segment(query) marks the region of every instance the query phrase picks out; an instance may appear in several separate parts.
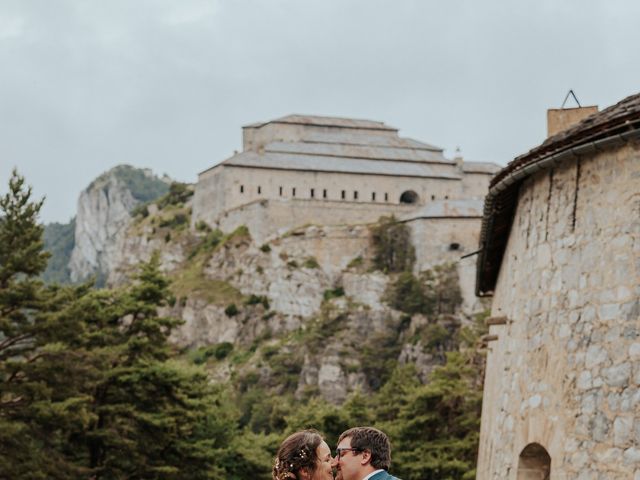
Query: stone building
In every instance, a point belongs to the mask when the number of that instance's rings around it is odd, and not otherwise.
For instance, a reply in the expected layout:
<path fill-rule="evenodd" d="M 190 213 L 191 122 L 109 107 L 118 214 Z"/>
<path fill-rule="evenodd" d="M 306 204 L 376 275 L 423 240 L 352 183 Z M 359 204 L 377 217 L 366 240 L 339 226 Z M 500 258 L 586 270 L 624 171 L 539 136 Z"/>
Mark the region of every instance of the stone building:
<path fill-rule="evenodd" d="M 476 286 L 478 296 L 493 295 L 488 348 L 477 478 L 484 480 L 507 479 L 529 480 L 538 479 L 640 480 L 640 95 L 634 95 L 549 137 L 544 143 L 512 161 L 493 178 L 485 203 Z M 575 121 L 581 112 L 563 116 Z"/>
<path fill-rule="evenodd" d="M 460 158 L 446 159 L 442 149 L 426 143 L 399 136 L 397 129 L 375 121 L 313 116 L 291 115 L 268 122 L 249 125 L 243 128 L 243 151 L 201 173 L 195 191 L 192 217 L 194 225 L 200 220 L 229 232 L 240 225 L 247 225 L 253 237 L 260 241 L 306 224 L 323 225 L 350 225 L 374 222 L 382 215 L 394 215 L 409 221 L 413 218 L 424 218 L 425 212 L 435 212 L 438 219 L 450 219 L 462 212 L 461 217 L 467 218 L 469 205 L 461 206 L 460 201 L 473 203 L 474 231 L 478 232 L 482 199 L 486 193 L 489 179 L 499 168 L 493 163 L 465 162 Z"/>

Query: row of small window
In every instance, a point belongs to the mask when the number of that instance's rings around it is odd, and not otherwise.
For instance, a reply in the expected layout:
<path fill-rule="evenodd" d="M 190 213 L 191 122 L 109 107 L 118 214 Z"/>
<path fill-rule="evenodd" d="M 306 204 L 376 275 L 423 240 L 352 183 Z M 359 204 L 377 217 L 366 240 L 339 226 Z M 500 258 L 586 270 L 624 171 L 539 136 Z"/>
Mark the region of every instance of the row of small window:
<path fill-rule="evenodd" d="M 341 190 L 341 199 L 346 201 L 347 197 L 347 190 Z M 328 199 L 328 193 L 327 189 L 322 189 L 322 199 Z M 316 198 L 316 190 L 313 188 L 311 188 L 309 198 Z M 359 191 L 353 191 L 353 200 L 359 200 Z M 371 192 L 371 201 L 377 201 L 376 192 Z M 291 188 L 291 196 L 296 198 L 296 187 Z M 279 186 L 279 196 L 284 196 L 284 188 Z M 386 203 L 389 199 L 388 193 L 384 193 L 384 200 Z M 244 185 L 240 185 L 240 194 L 245 192 Z M 262 193 L 261 187 L 259 185 L 257 188 L 257 193 L 260 194 Z"/>

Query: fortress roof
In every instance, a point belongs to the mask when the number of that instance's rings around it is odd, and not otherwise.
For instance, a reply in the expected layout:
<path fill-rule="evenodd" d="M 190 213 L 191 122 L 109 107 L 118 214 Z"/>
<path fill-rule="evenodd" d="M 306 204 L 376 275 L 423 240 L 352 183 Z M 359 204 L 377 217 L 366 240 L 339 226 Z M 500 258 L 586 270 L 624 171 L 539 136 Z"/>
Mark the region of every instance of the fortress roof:
<path fill-rule="evenodd" d="M 292 114 L 277 119 L 265 122 L 259 122 L 248 125 L 242 128 L 259 128 L 270 123 L 278 123 L 330 127 L 334 127 L 358 129 L 380 130 L 387 131 L 397 131 L 397 129 L 386 125 L 382 122 L 369 120 L 334 117 L 319 116 Z"/>
<path fill-rule="evenodd" d="M 537 147 L 514 159 L 492 179 L 485 202 L 480 241 L 481 252 L 478 257 L 477 266 L 476 294 L 480 296 L 489 294 L 494 290 L 518 201 L 519 188 L 522 182 L 536 172 L 550 168 L 568 159 L 573 159 L 605 149 L 621 145 L 634 138 L 640 137 L 640 94 L 635 94 L 608 108 L 584 119 L 572 127 L 550 137 Z"/>
<path fill-rule="evenodd" d="M 465 173 L 478 173 L 490 175 L 496 172 L 499 167 L 489 163 L 471 163 L 460 165 L 458 161 L 447 159 L 441 147 L 411 139 L 400 137 L 397 130 L 378 121 L 306 115 L 289 115 L 271 121 L 256 123 L 243 127 L 243 152 L 235 155 L 208 170 L 221 166 L 316 172 L 351 173 L 360 174 L 461 180 Z"/>
<path fill-rule="evenodd" d="M 287 153 L 266 151 L 262 155 L 251 151 L 238 154 L 224 161 L 221 165 L 230 166 L 274 169 L 308 171 L 370 174 L 381 175 L 435 178 L 458 180 L 461 178 L 460 174 L 446 165 L 431 164 L 413 161 L 404 161 L 362 158 L 354 158 L 338 156 L 323 156 L 298 152 Z"/>

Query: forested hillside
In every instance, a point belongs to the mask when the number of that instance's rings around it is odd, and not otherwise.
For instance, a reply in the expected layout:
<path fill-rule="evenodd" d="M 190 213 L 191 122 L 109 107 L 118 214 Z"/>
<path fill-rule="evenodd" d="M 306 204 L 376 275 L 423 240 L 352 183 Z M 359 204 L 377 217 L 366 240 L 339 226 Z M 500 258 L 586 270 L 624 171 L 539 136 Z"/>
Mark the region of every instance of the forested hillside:
<path fill-rule="evenodd" d="M 47 263 L 37 214 L 41 205 L 32 197 L 22 178 L 15 175 L 0 205 L 0 440 L 0 471 L 7 478 L 270 479 L 271 457 L 286 434 L 306 426 L 320 429 L 333 447 L 340 432 L 353 425 L 371 424 L 388 432 L 394 448 L 391 472 L 404 479 L 474 479 L 481 402 L 483 317 L 463 314 L 456 270 L 448 263 L 414 274 L 411 247 L 401 224 L 386 218 L 368 231 L 370 246 L 333 277 L 323 272 L 322 261 L 295 250 L 309 229 L 260 245 L 253 245 L 248 229 L 224 233 L 203 224 L 189 230 L 189 188 L 175 184 L 164 198 L 137 210 L 128 235 L 137 231 L 146 256 L 117 287 L 97 289 L 88 284 L 72 286 L 44 285 L 39 278 Z M 285 314 L 286 308 L 306 308 L 307 303 L 283 303 L 273 292 L 287 293 L 290 284 L 320 305 L 308 315 Z M 195 330 L 193 310 L 210 309 L 212 325 Z M 377 282 L 381 295 L 370 300 L 368 282 Z M 217 336 L 202 340 L 215 325 L 223 325 Z M 306 290 L 304 283 L 320 283 L 320 290 Z"/>

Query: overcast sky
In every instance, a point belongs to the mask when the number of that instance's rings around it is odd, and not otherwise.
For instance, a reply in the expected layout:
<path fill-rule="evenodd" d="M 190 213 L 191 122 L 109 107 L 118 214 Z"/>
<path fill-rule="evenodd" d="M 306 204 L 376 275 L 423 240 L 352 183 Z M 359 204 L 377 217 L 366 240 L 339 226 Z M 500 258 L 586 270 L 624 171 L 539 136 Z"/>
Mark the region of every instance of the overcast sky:
<path fill-rule="evenodd" d="M 640 90 L 640 1 L 541 0 L 511 1 L 451 0 L 252 0 L 0 0 L 0 191 L 5 191 L 11 168 L 17 167 L 39 196 L 47 195 L 42 221 L 68 221 L 75 213 L 78 194 L 98 175 L 121 162 L 149 168 L 182 181 L 195 182 L 197 173 L 241 150 L 241 126 L 296 113 L 375 119 L 401 129 L 399 134 L 441 146 L 450 157 L 458 146 L 466 160 L 492 161 L 502 165 L 540 143 L 545 137 L 547 107 L 559 107 L 571 87 L 583 105 L 598 104 L 602 109 Z"/>

